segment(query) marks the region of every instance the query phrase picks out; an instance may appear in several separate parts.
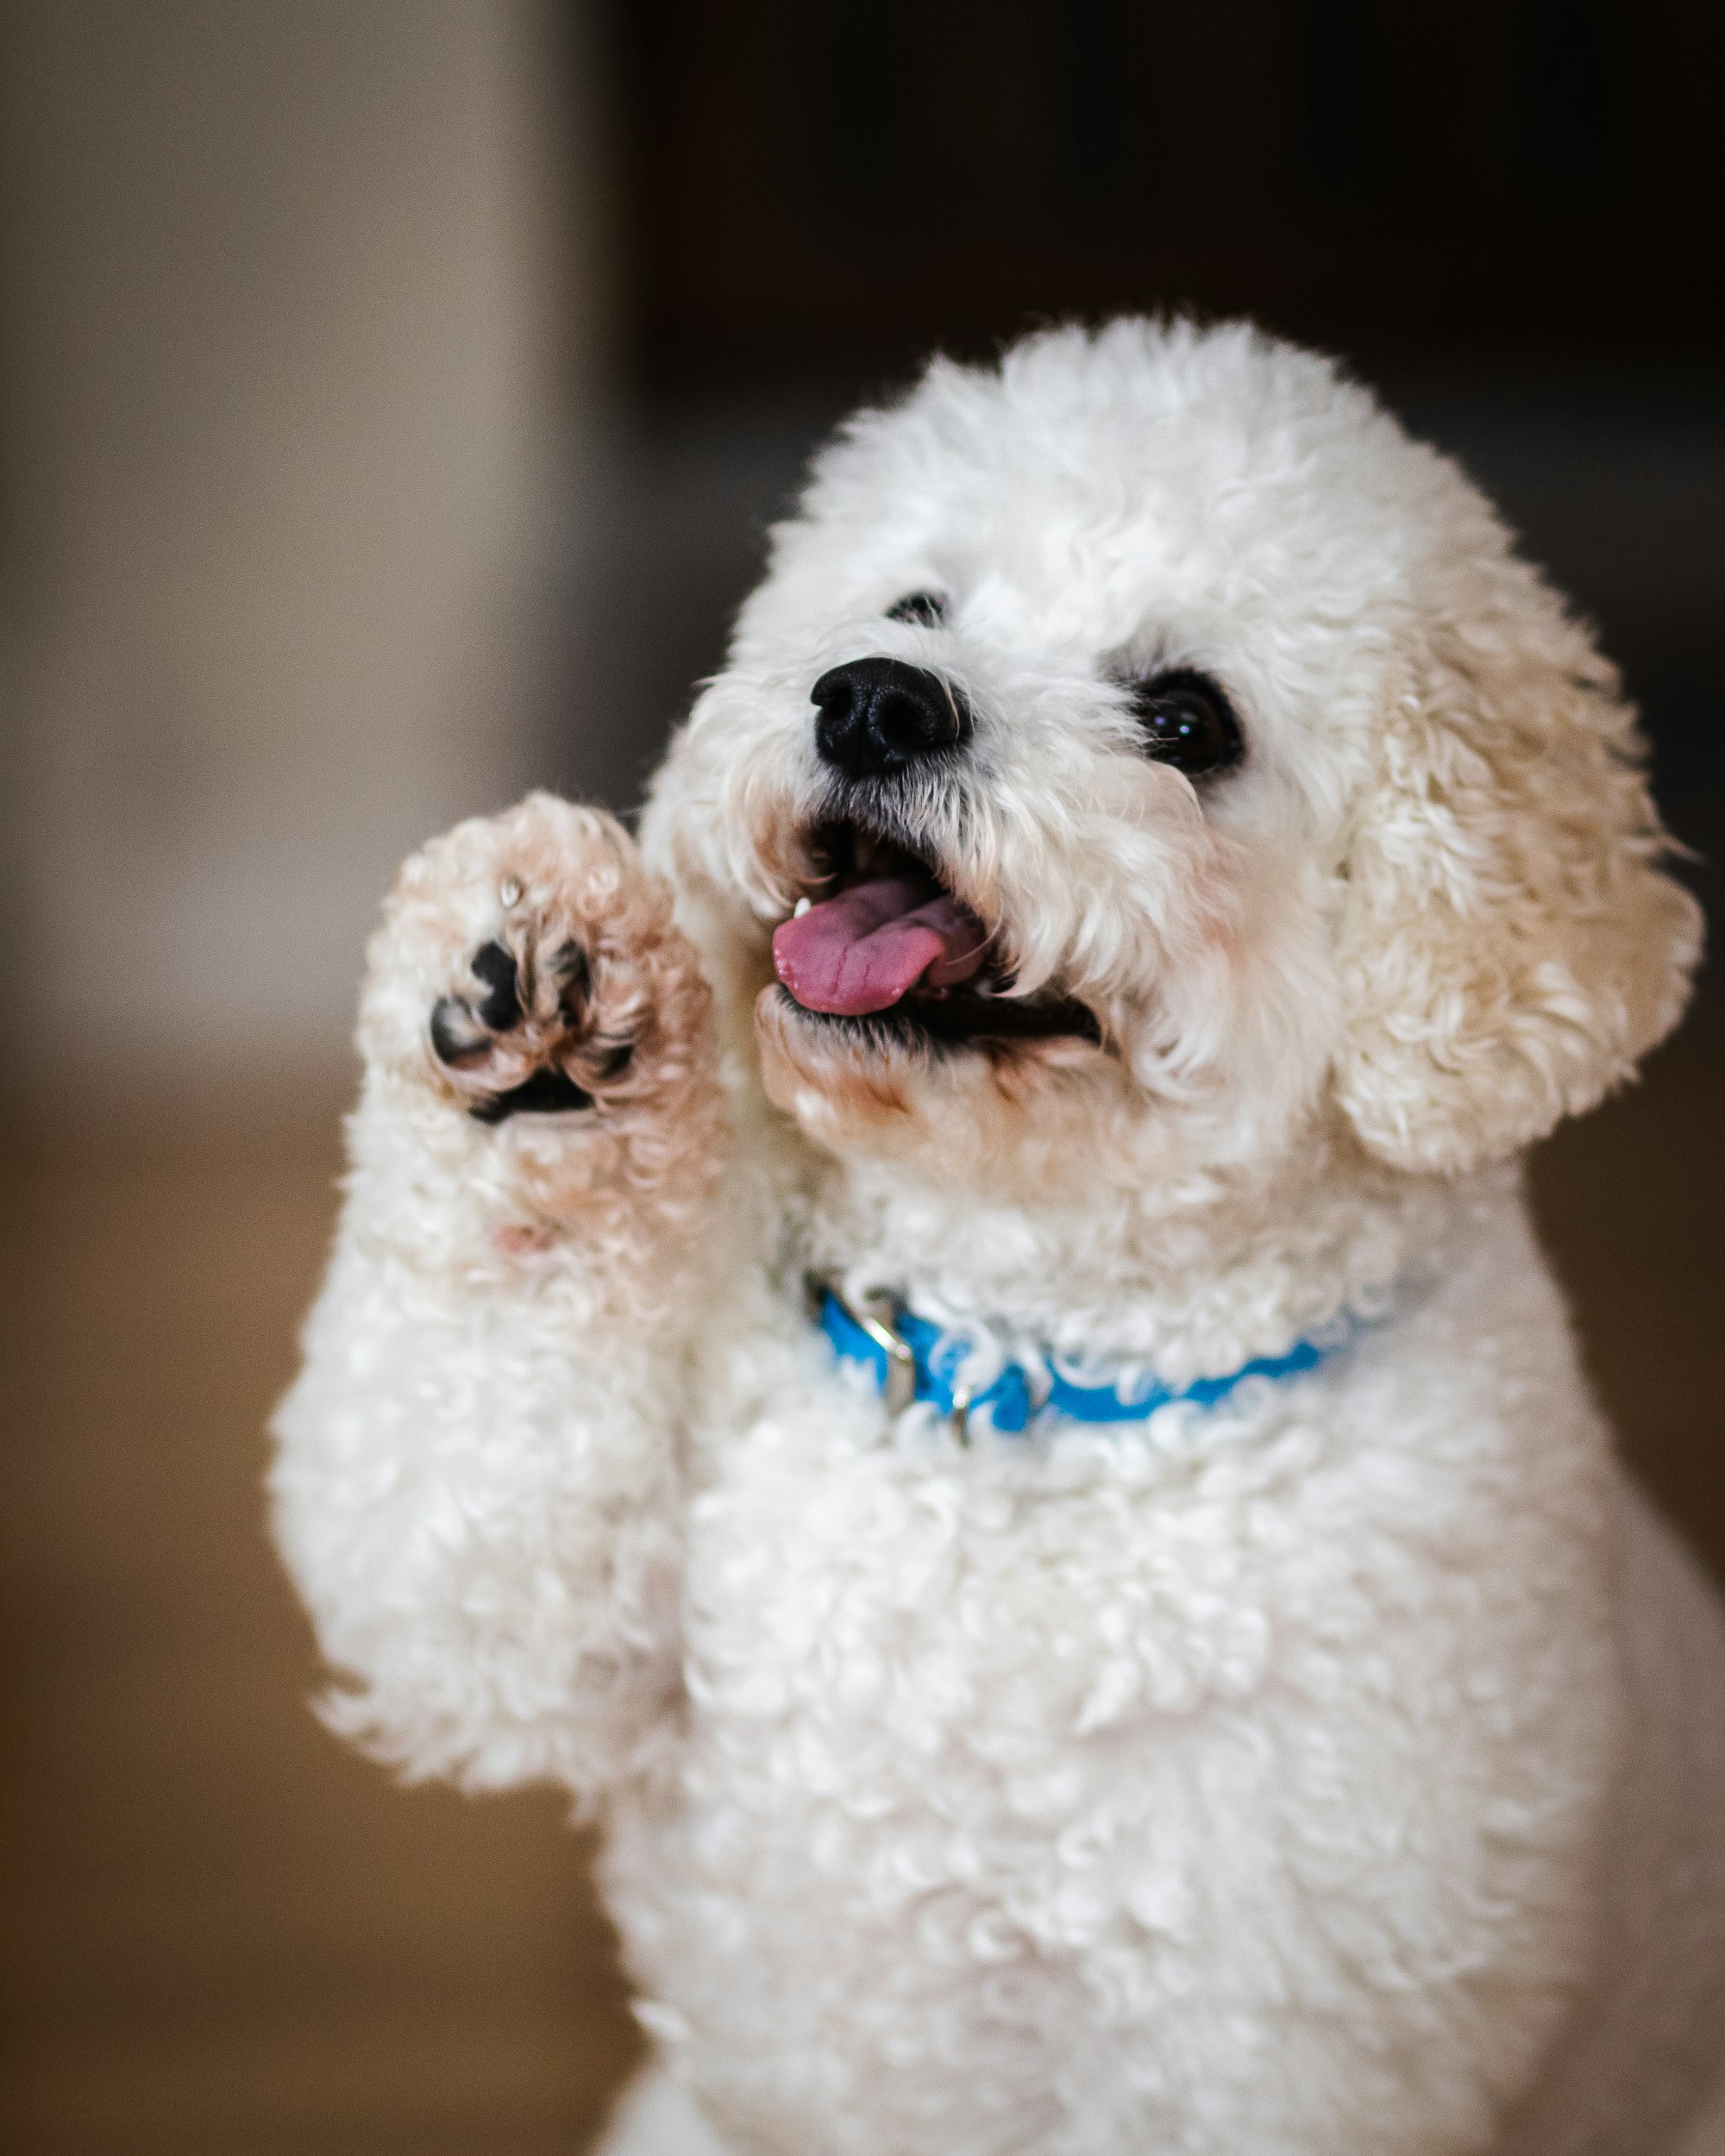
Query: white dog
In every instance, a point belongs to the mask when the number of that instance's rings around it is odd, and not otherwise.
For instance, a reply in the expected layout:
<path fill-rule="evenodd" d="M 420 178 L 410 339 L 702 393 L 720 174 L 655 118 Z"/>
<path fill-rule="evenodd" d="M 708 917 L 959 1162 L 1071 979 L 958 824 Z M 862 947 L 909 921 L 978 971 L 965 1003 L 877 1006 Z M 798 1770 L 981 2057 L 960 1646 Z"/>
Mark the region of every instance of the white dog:
<path fill-rule="evenodd" d="M 1132 323 L 1036 336 L 987 372 L 938 363 L 901 406 L 856 419 L 827 452 L 656 786 L 640 857 L 611 819 L 542 797 L 442 839 L 406 866 L 372 952 L 347 1206 L 299 1380 L 279 1414 L 279 1536 L 344 1687 L 329 1719 L 405 1770 L 484 1788 L 549 1777 L 606 1822 L 605 1883 L 658 2057 L 614 2131 L 612 2151 L 824 2156 L 1653 2156 L 1693 2128 L 1725 2042 L 1725 1628 L 1706 1589 L 1616 1466 L 1524 1213 L 1516 1153 L 1616 1083 L 1678 1018 L 1699 940 L 1696 906 L 1664 873 L 1634 728 L 1611 670 L 1468 483 L 1322 361 L 1253 333 Z"/>

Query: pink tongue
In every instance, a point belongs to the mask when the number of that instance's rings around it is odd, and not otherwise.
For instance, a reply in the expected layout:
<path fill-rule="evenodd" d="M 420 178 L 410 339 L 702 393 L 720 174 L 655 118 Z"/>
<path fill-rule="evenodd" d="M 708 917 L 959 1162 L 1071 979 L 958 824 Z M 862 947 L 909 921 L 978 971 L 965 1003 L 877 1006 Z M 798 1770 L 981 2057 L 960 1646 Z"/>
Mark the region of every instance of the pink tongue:
<path fill-rule="evenodd" d="M 882 877 L 862 883 L 779 925 L 772 943 L 777 977 L 799 1003 L 812 1012 L 856 1016 L 890 1007 L 925 975 L 930 986 L 946 987 L 969 979 L 982 966 L 988 937 L 981 922 L 958 899 L 944 893 L 930 895 L 926 884 L 909 878 Z"/>

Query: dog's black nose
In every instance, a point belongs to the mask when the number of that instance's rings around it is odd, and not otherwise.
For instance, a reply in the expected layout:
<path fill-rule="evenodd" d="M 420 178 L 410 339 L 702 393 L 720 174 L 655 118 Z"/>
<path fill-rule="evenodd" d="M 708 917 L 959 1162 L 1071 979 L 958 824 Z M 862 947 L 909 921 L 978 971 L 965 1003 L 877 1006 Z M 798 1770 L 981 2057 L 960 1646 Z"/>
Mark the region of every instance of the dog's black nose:
<path fill-rule="evenodd" d="M 834 667 L 818 679 L 811 699 L 819 708 L 815 739 L 820 757 L 854 780 L 887 775 L 963 743 L 971 731 L 969 709 L 952 686 L 938 675 L 891 658 L 871 655 Z"/>

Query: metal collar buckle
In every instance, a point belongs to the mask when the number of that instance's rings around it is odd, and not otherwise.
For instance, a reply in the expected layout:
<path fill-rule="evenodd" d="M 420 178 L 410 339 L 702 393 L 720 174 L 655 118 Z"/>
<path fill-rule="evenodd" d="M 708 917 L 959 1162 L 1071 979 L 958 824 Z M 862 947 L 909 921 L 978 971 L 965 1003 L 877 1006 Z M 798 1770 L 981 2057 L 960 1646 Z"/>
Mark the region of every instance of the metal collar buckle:
<path fill-rule="evenodd" d="M 886 1356 L 883 1401 L 888 1417 L 897 1417 L 915 1402 L 919 1375 L 915 1353 L 900 1327 L 900 1307 L 896 1299 L 885 1290 L 875 1290 L 858 1302 L 852 1302 L 836 1282 L 811 1274 L 806 1283 L 812 1307 L 817 1307 L 822 1295 L 830 1293 L 841 1308 Z M 951 1405 L 946 1418 L 960 1445 L 969 1445 L 969 1413 L 975 1388 L 962 1380 L 951 1387 Z"/>
<path fill-rule="evenodd" d="M 882 1395 L 888 1415 L 896 1417 L 914 1402 L 917 1387 L 917 1366 L 914 1352 L 899 1329 L 897 1301 L 884 1291 L 876 1290 L 855 1305 L 836 1288 L 832 1290 L 849 1315 L 883 1351 L 888 1360 Z"/>

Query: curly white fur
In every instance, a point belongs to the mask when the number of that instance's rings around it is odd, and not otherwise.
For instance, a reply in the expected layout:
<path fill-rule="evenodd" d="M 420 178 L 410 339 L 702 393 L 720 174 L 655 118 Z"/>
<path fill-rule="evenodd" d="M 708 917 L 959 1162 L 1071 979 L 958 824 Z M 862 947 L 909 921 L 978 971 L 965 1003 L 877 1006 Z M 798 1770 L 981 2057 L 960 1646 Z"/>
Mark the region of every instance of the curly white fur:
<path fill-rule="evenodd" d="M 1621 1079 L 1679 1014 L 1699 937 L 1694 905 L 1668 877 L 1615 678 L 1471 487 L 1324 362 L 1239 329 L 1126 323 L 1034 337 L 986 372 L 937 364 L 902 405 L 856 419 L 827 453 L 659 780 L 639 862 L 609 820 L 538 798 L 410 863 L 373 954 L 347 1211 L 299 1382 L 278 1415 L 279 1534 L 344 1684 L 330 1717 L 408 1769 L 488 1785 L 549 1775 L 607 1820 L 606 1887 L 662 2060 L 613 2129 L 613 2156 L 1639 2156 L 1677 2145 L 1725 2031 L 1725 1629 L 1709 1595 L 1615 1466 L 1521 1204 L 1515 1153 Z M 1029 996 L 1049 986 L 1088 1004 L 1103 1035 L 938 1056 L 811 1021 L 773 987 L 768 939 L 805 884 L 826 792 L 807 699 L 825 667 L 867 653 L 910 660 L 960 686 L 975 722 L 964 757 L 906 787 L 904 809 Z M 1173 1384 L 1233 1369 L 1346 1313 L 1371 1322 L 1317 1372 L 1119 1431 L 1054 1430 L 961 1451 L 924 1409 L 897 1421 L 807 1326 L 797 1282 L 810 1263 L 1063 1356 L 1151 1363 Z M 1167 665 L 1205 669 L 1244 714 L 1245 761 L 1207 787 L 1142 755 L 1122 680 Z M 427 1025 L 489 943 L 510 952 L 523 1010 L 440 1057 Z M 486 1125 L 470 1112 L 539 1070 L 593 1105 Z M 885 617 L 913 590 L 948 599 L 938 624 Z"/>

